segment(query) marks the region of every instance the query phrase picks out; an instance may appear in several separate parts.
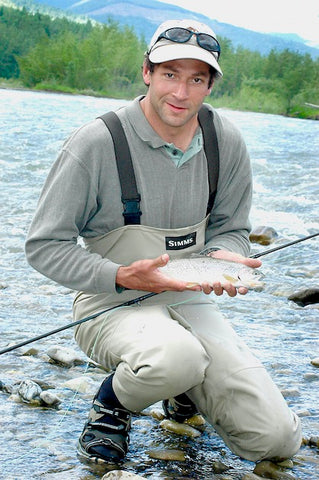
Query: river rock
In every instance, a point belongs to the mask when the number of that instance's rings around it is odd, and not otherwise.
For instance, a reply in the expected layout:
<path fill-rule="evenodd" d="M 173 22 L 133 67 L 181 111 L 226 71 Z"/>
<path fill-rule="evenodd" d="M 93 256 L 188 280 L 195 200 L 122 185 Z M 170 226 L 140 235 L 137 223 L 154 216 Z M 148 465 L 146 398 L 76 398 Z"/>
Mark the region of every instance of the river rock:
<path fill-rule="evenodd" d="M 163 414 L 162 410 L 158 409 L 152 409 L 150 412 L 150 416 L 154 418 L 156 420 L 160 421 L 165 419 L 165 415 Z"/>
<path fill-rule="evenodd" d="M 39 404 L 41 403 L 40 399 L 40 395 L 42 391 L 41 387 L 36 383 L 34 381 L 30 380 L 26 379 L 28 380 L 23 380 L 20 384 L 17 390 L 17 392 L 20 397 L 24 402 L 29 403 L 34 403 Z"/>
<path fill-rule="evenodd" d="M 206 422 L 203 416 L 199 414 L 196 414 L 189 418 L 185 420 L 184 419 L 184 424 L 187 424 L 193 427 L 201 427 L 205 426 Z"/>
<path fill-rule="evenodd" d="M 319 288 L 313 287 L 315 288 L 310 288 L 301 290 L 292 294 L 288 297 L 288 299 L 303 307 L 308 305 L 313 304 L 319 303 Z"/>
<path fill-rule="evenodd" d="M 62 387 L 64 387 L 80 393 L 90 393 L 94 391 L 95 389 L 95 385 L 93 381 L 91 379 L 84 376 L 74 378 L 67 381 L 62 384 Z"/>
<path fill-rule="evenodd" d="M 314 366 L 319 367 L 319 357 L 316 357 L 311 360 L 311 364 Z"/>
<path fill-rule="evenodd" d="M 230 467 L 226 465 L 222 462 L 218 461 L 213 461 L 211 465 L 212 467 L 213 472 L 216 474 L 220 474 L 225 472 L 230 469 Z"/>
<path fill-rule="evenodd" d="M 267 226 L 259 226 L 252 230 L 252 231 L 249 236 L 250 241 L 253 243 L 257 243 L 261 245 L 269 245 L 275 241 L 275 240 L 278 236 L 278 234 L 274 228 Z"/>
<path fill-rule="evenodd" d="M 48 391 L 42 391 L 40 394 L 40 398 L 43 403 L 47 406 L 52 407 L 57 407 L 61 402 L 61 400 L 57 395 L 52 392 Z"/>
<path fill-rule="evenodd" d="M 136 480 L 145 478 L 138 475 L 134 474 L 133 473 L 120 470 L 116 470 L 109 472 L 103 476 L 101 480 Z"/>
<path fill-rule="evenodd" d="M 259 476 L 253 473 L 249 473 L 245 474 L 242 478 L 242 480 L 262 480 L 262 477 Z"/>
<path fill-rule="evenodd" d="M 70 367 L 77 365 L 85 364 L 86 360 L 81 357 L 76 351 L 67 347 L 55 346 L 48 349 L 47 353 L 51 360 L 56 363 L 63 366 Z"/>
<path fill-rule="evenodd" d="M 186 456 L 184 452 L 180 450 L 174 449 L 157 449 L 155 450 L 151 450 L 146 452 L 151 458 L 156 459 L 170 461 L 180 461 L 184 462 L 186 460 Z"/>
<path fill-rule="evenodd" d="M 270 461 L 265 460 L 257 464 L 253 472 L 257 475 L 261 476 L 262 478 L 266 478 L 278 480 L 296 480 L 294 476 L 291 474 L 282 470 L 277 464 Z"/>
<path fill-rule="evenodd" d="M 161 421 L 159 425 L 165 430 L 172 432 L 179 435 L 187 436 L 193 438 L 200 436 L 201 434 L 198 430 L 186 424 L 182 424 L 171 420 L 166 419 L 162 421 Z"/>

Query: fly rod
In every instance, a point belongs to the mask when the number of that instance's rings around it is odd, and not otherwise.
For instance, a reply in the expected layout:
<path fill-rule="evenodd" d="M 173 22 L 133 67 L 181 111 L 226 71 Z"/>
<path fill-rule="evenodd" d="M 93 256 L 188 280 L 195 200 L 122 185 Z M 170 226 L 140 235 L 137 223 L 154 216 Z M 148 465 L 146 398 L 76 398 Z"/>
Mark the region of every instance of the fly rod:
<path fill-rule="evenodd" d="M 136 298 L 115 306 L 106 309 L 79 320 L 70 323 L 38 336 L 1 350 L 0 351 L 0 355 L 11 351 L 34 342 L 73 327 L 91 320 L 104 313 L 106 313 L 115 309 L 132 305 L 140 302 L 158 294 L 159 293 L 151 292 Z M 318 231 L 317 233 L 307 236 L 267 250 L 263 252 L 252 255 L 248 258 L 257 258 L 287 247 L 295 244 L 309 239 L 319 235 Z"/>
<path fill-rule="evenodd" d="M 67 329 L 73 327 L 91 320 L 104 313 L 106 313 L 118 308 L 129 306 L 143 301 L 157 294 L 158 293 L 151 292 L 123 303 L 106 309 L 98 312 L 82 319 L 78 320 L 57 328 L 48 332 L 35 337 L 4 349 L 0 350 L 0 355 L 11 351 L 26 345 L 47 337 Z"/>

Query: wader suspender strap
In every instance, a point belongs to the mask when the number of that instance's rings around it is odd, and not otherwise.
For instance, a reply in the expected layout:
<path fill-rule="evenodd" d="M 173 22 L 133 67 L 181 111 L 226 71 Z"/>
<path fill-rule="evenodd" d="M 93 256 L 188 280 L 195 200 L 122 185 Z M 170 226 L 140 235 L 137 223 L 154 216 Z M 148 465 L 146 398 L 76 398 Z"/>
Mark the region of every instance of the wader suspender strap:
<path fill-rule="evenodd" d="M 125 225 L 140 224 L 140 217 L 142 213 L 140 210 L 140 203 L 141 197 L 137 190 L 136 181 L 131 156 L 127 140 L 121 123 L 118 116 L 114 112 L 110 111 L 100 117 L 103 120 L 110 132 L 113 140 L 118 171 L 122 193 L 121 199 L 124 207 L 123 213 Z"/>
<path fill-rule="evenodd" d="M 137 190 L 136 181 L 130 151 L 122 125 L 118 117 L 114 112 L 111 111 L 97 118 L 101 118 L 110 132 L 113 140 L 116 159 L 122 193 L 121 199 L 124 206 L 123 214 L 125 225 L 136 224 L 140 224 L 140 217 L 142 213 L 140 209 L 140 203 L 141 197 Z M 212 209 L 216 193 L 219 171 L 219 154 L 218 143 L 213 118 L 213 112 L 203 105 L 199 112 L 199 123 L 202 129 L 204 144 L 204 148 L 208 166 L 209 192 L 209 197 L 206 214 L 209 214 Z"/>
<path fill-rule="evenodd" d="M 207 160 L 208 171 L 209 187 L 209 197 L 206 215 L 208 215 L 212 210 L 217 190 L 217 186 L 219 174 L 219 150 L 217 137 L 213 117 L 214 116 L 213 111 L 204 106 L 203 105 L 199 112 L 198 117 L 199 123 L 202 129 L 205 153 Z"/>

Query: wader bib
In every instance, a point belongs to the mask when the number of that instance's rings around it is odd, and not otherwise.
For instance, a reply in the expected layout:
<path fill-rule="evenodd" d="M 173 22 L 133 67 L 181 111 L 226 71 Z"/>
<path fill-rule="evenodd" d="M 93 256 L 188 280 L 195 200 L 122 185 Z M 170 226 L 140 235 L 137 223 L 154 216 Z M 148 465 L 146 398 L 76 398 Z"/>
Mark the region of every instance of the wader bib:
<path fill-rule="evenodd" d="M 88 250 L 121 265 L 128 265 L 137 260 L 155 258 L 165 253 L 169 254 L 170 258 L 175 258 L 200 252 L 204 247 L 205 241 L 205 233 L 208 217 L 201 222 L 193 226 L 176 229 L 159 229 L 142 225 L 126 225 L 99 237 L 85 239 L 85 245 Z M 104 309 L 109 306 L 117 305 L 142 295 L 141 291 L 133 290 L 126 290 L 121 293 L 88 294 L 83 292 L 78 293 L 74 302 L 74 316 L 76 320 L 80 319 Z M 163 304 L 190 299 L 196 292 L 165 292 L 146 301 L 150 303 Z"/>

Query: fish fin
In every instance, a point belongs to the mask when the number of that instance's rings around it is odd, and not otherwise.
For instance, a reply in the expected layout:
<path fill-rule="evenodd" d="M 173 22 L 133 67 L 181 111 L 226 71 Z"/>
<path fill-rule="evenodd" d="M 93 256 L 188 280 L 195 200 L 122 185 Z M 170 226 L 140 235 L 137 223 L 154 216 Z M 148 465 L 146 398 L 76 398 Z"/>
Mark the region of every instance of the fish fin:
<path fill-rule="evenodd" d="M 227 274 L 223 274 L 224 278 L 228 281 L 233 284 L 237 283 L 238 279 L 235 278 Z"/>
<path fill-rule="evenodd" d="M 197 282 L 187 282 L 186 288 L 189 289 L 193 288 L 195 286 L 201 285 Z"/>

